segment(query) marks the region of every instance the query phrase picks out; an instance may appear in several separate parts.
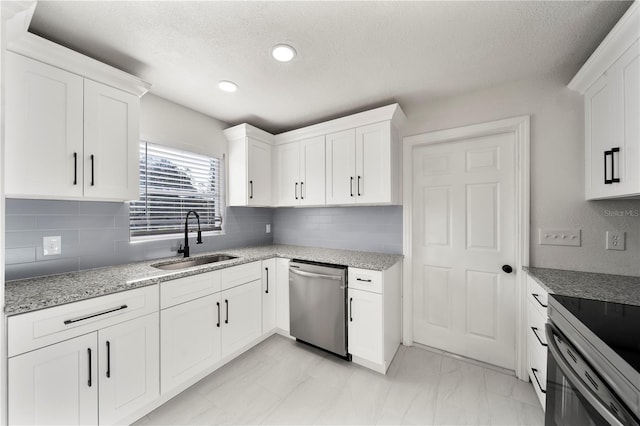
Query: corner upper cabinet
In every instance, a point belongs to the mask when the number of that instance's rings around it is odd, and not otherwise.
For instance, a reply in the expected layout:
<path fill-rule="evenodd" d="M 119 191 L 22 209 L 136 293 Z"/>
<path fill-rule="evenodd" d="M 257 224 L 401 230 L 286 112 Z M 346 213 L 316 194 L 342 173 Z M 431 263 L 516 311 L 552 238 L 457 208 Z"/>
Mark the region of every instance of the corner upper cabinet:
<path fill-rule="evenodd" d="M 273 136 L 259 129 L 247 124 L 242 124 L 223 131 L 228 141 L 228 157 L 229 177 L 228 182 L 230 206 L 272 206 L 272 168 Z"/>
<path fill-rule="evenodd" d="M 276 146 L 276 170 L 277 206 L 319 206 L 325 204 L 325 136 L 318 136 L 304 140 Z"/>
<path fill-rule="evenodd" d="M 598 199 L 632 197 L 640 197 L 640 30 L 640 4 L 634 3 L 625 14 L 569 84 L 569 88 L 584 94 L 585 110 L 585 199 Z"/>
<path fill-rule="evenodd" d="M 391 120 L 381 122 L 334 133 L 326 135 L 326 201 L 327 205 L 372 204 L 400 204 L 400 152 L 397 132 Z"/>
<path fill-rule="evenodd" d="M 139 195 L 138 149 L 139 139 L 139 98 L 151 87 L 137 78 L 29 33 L 26 38 L 9 46 L 6 56 L 6 113 L 5 173 L 7 198 L 86 199 L 124 201 L 137 199 Z"/>

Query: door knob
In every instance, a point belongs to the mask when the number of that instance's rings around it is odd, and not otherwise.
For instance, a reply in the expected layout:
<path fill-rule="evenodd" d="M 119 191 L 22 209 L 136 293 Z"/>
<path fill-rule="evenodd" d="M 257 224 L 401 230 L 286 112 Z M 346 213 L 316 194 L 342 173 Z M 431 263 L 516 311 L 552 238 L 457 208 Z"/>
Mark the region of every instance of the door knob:
<path fill-rule="evenodd" d="M 503 265 L 501 269 L 506 273 L 512 273 L 513 269 L 510 265 Z"/>

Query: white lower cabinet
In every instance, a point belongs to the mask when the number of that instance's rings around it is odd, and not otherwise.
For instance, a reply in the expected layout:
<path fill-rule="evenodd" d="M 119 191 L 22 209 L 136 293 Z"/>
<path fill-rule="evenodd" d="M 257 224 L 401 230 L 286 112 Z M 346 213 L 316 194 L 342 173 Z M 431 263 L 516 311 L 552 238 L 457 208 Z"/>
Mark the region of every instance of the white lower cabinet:
<path fill-rule="evenodd" d="M 282 258 L 276 258 L 276 321 L 277 329 L 283 334 L 288 335 L 290 331 L 289 295 L 289 267 L 290 259 Z"/>
<path fill-rule="evenodd" d="M 97 337 L 94 332 L 17 356 L 8 360 L 8 423 L 25 425 L 62 424 L 67 425 L 98 424 L 98 387 L 95 369 L 97 362 Z"/>
<path fill-rule="evenodd" d="M 224 291 L 220 293 L 223 316 L 222 321 L 221 341 L 222 355 L 223 358 L 230 355 L 260 337 L 262 333 L 262 311 L 261 280 L 256 280 L 249 283 L 238 286 Z"/>
<path fill-rule="evenodd" d="M 159 316 L 157 312 L 149 315 L 112 326 L 98 331 L 98 359 L 97 380 L 99 387 L 99 423 L 107 425 L 114 424 L 132 414 L 154 400 L 159 396 Z"/>
<path fill-rule="evenodd" d="M 544 410 L 546 405 L 546 398 L 547 352 L 547 341 L 545 331 L 545 327 L 548 317 L 547 313 L 548 297 L 548 292 L 541 287 L 532 277 L 527 276 L 528 309 L 527 324 L 528 373 L 537 396 Z"/>
<path fill-rule="evenodd" d="M 202 371 L 212 366 L 220 360 L 221 336 L 221 325 L 220 321 L 221 311 L 219 294 L 214 294 L 174 306 L 161 311 L 161 360 L 162 394 L 166 394 Z"/>
<path fill-rule="evenodd" d="M 262 333 L 265 334 L 273 331 L 276 327 L 277 314 L 276 305 L 277 300 L 276 267 L 276 257 L 262 261 Z"/>
<path fill-rule="evenodd" d="M 401 262 L 384 271 L 375 271 L 349 267 L 348 274 L 348 350 L 354 362 L 379 372 L 385 374 L 401 342 L 401 300 L 400 296 L 401 280 Z"/>
<path fill-rule="evenodd" d="M 348 322 L 349 352 L 354 356 L 362 358 L 378 364 L 383 363 L 383 322 L 382 295 L 354 289 L 348 289 L 349 303 L 349 317 Z"/>
<path fill-rule="evenodd" d="M 114 424 L 156 399 L 159 395 L 158 314 L 154 313 L 143 317 L 127 321 L 107 328 L 13 357 L 9 359 L 9 424 Z"/>

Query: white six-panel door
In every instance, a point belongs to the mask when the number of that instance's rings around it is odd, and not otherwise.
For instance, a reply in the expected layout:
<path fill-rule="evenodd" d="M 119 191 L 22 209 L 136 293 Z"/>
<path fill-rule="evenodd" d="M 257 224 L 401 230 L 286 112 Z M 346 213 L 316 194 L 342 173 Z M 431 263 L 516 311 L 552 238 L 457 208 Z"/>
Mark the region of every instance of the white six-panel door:
<path fill-rule="evenodd" d="M 515 314 L 516 292 L 514 275 L 503 272 L 502 265 L 515 265 L 515 200 L 514 137 L 513 132 L 447 143 L 431 145 L 415 149 L 413 159 L 413 304 L 414 340 L 419 343 L 514 370 L 515 360 Z"/>

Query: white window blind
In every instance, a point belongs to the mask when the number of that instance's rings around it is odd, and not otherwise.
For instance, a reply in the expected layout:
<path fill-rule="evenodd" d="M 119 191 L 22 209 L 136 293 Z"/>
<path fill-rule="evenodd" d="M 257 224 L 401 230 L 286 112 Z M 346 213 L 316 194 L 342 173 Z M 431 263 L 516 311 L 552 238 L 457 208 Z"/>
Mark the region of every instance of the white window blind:
<path fill-rule="evenodd" d="M 219 159 L 146 142 L 140 142 L 140 199 L 130 203 L 130 237 L 139 237 L 179 233 L 184 231 L 185 215 L 190 210 L 194 210 L 200 215 L 201 231 L 222 231 L 223 197 L 222 166 L 223 162 Z M 192 217 L 190 221 L 190 230 L 195 223 Z"/>

